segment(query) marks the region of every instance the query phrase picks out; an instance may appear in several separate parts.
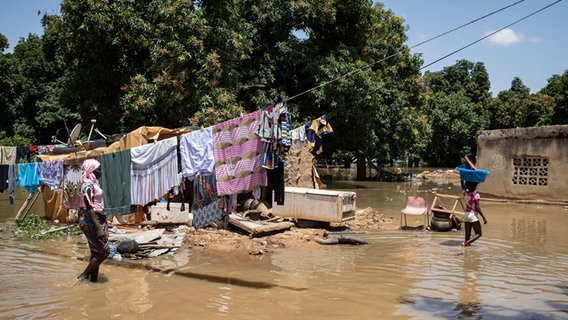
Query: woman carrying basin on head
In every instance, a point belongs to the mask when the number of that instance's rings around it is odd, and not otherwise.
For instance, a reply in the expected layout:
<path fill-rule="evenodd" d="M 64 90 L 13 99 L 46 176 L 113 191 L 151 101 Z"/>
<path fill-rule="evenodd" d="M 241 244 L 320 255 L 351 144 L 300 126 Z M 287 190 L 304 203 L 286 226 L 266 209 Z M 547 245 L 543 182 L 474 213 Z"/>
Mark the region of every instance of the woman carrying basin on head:
<path fill-rule="evenodd" d="M 475 191 L 478 183 L 469 181 L 461 180 L 462 192 L 464 199 L 466 208 L 463 220 L 465 224 L 465 239 L 462 243 L 462 247 L 468 246 L 482 236 L 482 227 L 479 220 L 478 213 L 483 218 L 484 224 L 487 224 L 487 220 L 482 211 L 479 204 L 480 194 Z M 475 234 L 471 237 L 471 231 L 473 227 Z"/>

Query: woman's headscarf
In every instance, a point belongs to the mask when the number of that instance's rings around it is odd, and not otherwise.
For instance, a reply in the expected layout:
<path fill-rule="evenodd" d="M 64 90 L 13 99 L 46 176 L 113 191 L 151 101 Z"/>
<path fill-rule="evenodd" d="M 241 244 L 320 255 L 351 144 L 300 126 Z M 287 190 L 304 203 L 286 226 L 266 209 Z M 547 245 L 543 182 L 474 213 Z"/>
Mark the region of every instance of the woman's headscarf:
<path fill-rule="evenodd" d="M 93 182 L 97 181 L 96 177 L 93 173 L 96 169 L 100 167 L 100 162 L 94 159 L 88 159 L 83 162 L 82 167 L 83 172 L 82 177 L 82 182 L 86 184 L 88 180 L 89 181 Z"/>

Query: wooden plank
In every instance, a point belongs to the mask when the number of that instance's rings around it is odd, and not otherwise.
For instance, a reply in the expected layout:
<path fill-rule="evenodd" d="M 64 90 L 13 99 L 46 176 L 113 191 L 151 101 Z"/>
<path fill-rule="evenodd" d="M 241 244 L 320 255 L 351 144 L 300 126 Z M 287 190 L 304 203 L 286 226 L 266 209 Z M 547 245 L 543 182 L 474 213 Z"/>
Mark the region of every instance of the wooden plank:
<path fill-rule="evenodd" d="M 41 235 L 45 235 L 46 234 L 51 233 L 68 229 L 72 228 L 78 225 L 75 224 L 72 224 L 70 225 L 58 228 L 48 230 L 41 233 Z"/>
<path fill-rule="evenodd" d="M 254 221 L 247 219 L 235 214 L 229 214 L 229 223 L 230 223 L 242 229 L 250 234 L 249 237 L 256 237 L 273 233 L 289 229 L 294 226 L 293 222 L 285 221 L 287 222 L 268 223 L 260 221 Z"/>
<path fill-rule="evenodd" d="M 464 213 L 459 211 L 453 210 L 443 209 L 435 208 L 430 210 L 433 212 L 438 212 L 451 214 L 454 213 L 458 213 L 463 215 Z"/>
<path fill-rule="evenodd" d="M 33 206 L 33 205 L 39 196 L 40 192 L 41 193 L 39 188 L 36 188 L 33 193 L 29 194 L 27 198 L 24 202 L 24 203 L 19 210 L 15 218 L 16 219 L 21 219 L 25 218 Z"/>
<path fill-rule="evenodd" d="M 477 170 L 477 168 L 469 158 L 468 156 L 465 156 L 465 159 L 468 164 L 469 165 L 471 169 L 476 170 Z"/>

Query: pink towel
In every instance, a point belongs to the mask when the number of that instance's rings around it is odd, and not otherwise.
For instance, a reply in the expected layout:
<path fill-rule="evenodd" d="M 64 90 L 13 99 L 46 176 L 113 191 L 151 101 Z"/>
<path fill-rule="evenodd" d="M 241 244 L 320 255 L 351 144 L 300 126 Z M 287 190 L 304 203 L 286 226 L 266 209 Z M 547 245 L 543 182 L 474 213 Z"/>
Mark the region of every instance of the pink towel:
<path fill-rule="evenodd" d="M 215 171 L 218 195 L 227 195 L 245 193 L 262 186 L 266 186 L 267 182 L 266 170 L 262 168 L 261 163 L 263 144 L 256 132 L 260 122 L 260 116 L 262 109 L 244 116 L 212 126 L 215 164 Z"/>

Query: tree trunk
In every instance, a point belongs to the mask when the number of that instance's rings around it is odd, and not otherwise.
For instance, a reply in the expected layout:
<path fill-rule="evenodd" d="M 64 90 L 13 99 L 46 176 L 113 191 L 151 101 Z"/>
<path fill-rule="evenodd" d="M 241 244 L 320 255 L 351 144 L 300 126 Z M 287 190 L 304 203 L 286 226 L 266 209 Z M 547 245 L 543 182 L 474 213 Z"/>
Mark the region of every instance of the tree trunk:
<path fill-rule="evenodd" d="M 366 180 L 366 159 L 365 155 L 361 154 L 358 154 L 357 157 L 357 180 Z"/>

